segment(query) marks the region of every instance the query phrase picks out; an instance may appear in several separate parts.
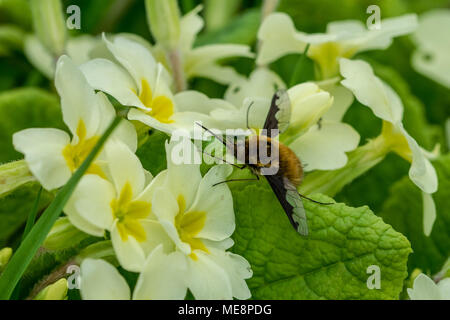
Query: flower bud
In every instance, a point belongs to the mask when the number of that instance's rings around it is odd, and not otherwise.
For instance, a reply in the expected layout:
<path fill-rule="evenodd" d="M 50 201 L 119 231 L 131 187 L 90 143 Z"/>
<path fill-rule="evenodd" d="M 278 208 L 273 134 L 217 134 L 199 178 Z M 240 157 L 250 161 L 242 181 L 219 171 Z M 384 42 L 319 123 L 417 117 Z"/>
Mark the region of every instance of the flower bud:
<path fill-rule="evenodd" d="M 313 125 L 318 122 L 321 117 L 327 112 L 332 105 L 333 101 L 333 97 L 327 92 L 319 88 L 319 86 L 311 82 L 307 82 L 295 86 L 288 90 L 288 92 L 291 102 L 291 116 L 289 128 L 283 135 L 283 140 L 287 137 L 294 139 L 305 132 Z"/>
<path fill-rule="evenodd" d="M 43 244 L 44 247 L 49 250 L 62 250 L 73 247 L 76 244 L 89 237 L 89 235 L 81 231 L 72 225 L 67 217 L 62 217 L 56 221 Z"/>
<path fill-rule="evenodd" d="M 176 47 L 180 37 L 180 11 L 176 0 L 146 0 L 147 19 L 153 36 L 158 43 L 169 49 Z"/>
<path fill-rule="evenodd" d="M 10 258 L 12 255 L 12 249 L 7 247 L 0 250 L 0 272 L 3 271 Z"/>
<path fill-rule="evenodd" d="M 85 248 L 77 255 L 76 260 L 77 264 L 81 264 L 83 260 L 90 258 L 93 259 L 102 259 L 107 261 L 114 265 L 118 265 L 118 264 L 111 240 L 107 240 L 103 241 L 97 242 Z"/>
<path fill-rule="evenodd" d="M 60 0 L 41 0 L 37 1 L 30 1 L 34 28 L 36 34 L 39 39 L 44 45 L 54 56 L 58 57 L 64 53 L 66 38 L 66 27 L 63 14 L 61 2 Z"/>
<path fill-rule="evenodd" d="M 6 164 L 0 165 L 0 197 L 6 196 L 12 192 L 19 187 L 29 182 L 35 181 L 34 177 L 29 170 L 27 164 L 23 159 L 19 161 L 11 162 Z"/>
<path fill-rule="evenodd" d="M 68 286 L 67 279 L 63 278 L 48 286 L 38 293 L 34 300 L 63 300 L 67 299 Z"/>

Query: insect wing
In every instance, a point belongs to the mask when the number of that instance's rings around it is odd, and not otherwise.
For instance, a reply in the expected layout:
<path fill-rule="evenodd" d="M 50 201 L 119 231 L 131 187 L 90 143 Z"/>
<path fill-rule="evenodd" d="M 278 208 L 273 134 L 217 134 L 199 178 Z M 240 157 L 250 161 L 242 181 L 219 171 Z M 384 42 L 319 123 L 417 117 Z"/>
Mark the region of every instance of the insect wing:
<path fill-rule="evenodd" d="M 279 133 L 283 132 L 288 128 L 291 115 L 291 109 L 290 100 L 287 91 L 283 90 L 278 90 L 274 95 L 272 99 L 271 105 L 263 128 L 267 130 L 267 135 L 271 137 L 271 129 L 278 129 Z"/>
<path fill-rule="evenodd" d="M 295 187 L 288 179 L 280 176 L 274 175 L 265 176 L 269 183 L 272 189 L 283 208 L 291 224 L 297 232 L 304 236 L 308 236 L 308 230 L 306 218 L 306 213 L 303 206 L 302 200 Z"/>
<path fill-rule="evenodd" d="M 303 204 L 302 200 L 296 188 L 287 178 L 283 178 L 284 181 L 284 185 L 286 189 L 286 199 L 289 204 L 293 207 L 291 215 L 293 220 L 297 223 L 297 232 L 304 236 L 308 236 L 308 228 L 306 214 Z"/>

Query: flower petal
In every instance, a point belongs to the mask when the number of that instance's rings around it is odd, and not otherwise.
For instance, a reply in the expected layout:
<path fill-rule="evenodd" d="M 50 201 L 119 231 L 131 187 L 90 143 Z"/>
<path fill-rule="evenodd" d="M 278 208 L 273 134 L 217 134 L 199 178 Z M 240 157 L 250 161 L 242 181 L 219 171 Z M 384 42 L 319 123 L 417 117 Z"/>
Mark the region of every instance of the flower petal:
<path fill-rule="evenodd" d="M 137 85 L 125 70 L 111 61 L 104 59 L 94 59 L 80 66 L 81 71 L 83 72 L 91 86 L 98 90 L 100 90 L 109 94 L 119 101 L 122 105 L 129 106 L 133 106 L 144 109 L 147 109 L 137 95 L 138 89 Z"/>
<path fill-rule="evenodd" d="M 377 49 L 386 49 L 392 44 L 393 38 L 411 33 L 415 31 L 418 25 L 417 18 L 417 14 L 407 14 L 397 17 L 389 18 L 381 20 L 381 25 L 379 29 L 369 30 L 362 38 L 354 41 L 358 43 L 358 52 Z"/>
<path fill-rule="evenodd" d="M 147 259 L 143 270 L 140 275 L 134 292 L 133 299 L 138 300 L 183 300 L 186 294 L 187 288 L 185 277 L 187 268 L 186 257 L 179 252 L 174 252 L 168 255 L 163 252 L 162 246 L 160 246 L 151 253 Z"/>
<path fill-rule="evenodd" d="M 320 128 L 316 125 L 303 135 L 298 138 L 289 146 L 296 154 L 305 166 L 304 171 L 323 170 L 334 170 L 343 167 L 347 162 L 346 152 L 354 150 L 358 145 L 360 136 L 350 125 L 342 123 L 323 121 Z"/>
<path fill-rule="evenodd" d="M 441 295 L 441 299 L 444 300 L 450 300 L 450 278 L 446 278 L 441 280 L 440 280 L 438 284 L 437 285 Z"/>
<path fill-rule="evenodd" d="M 291 19 L 287 14 L 281 13 L 275 13 L 268 16 L 263 22 L 258 33 L 258 38 L 262 44 L 257 59 L 257 64 L 262 65 L 268 64 L 289 53 L 298 53 L 303 52 L 306 45 L 306 43 L 299 39 L 297 35 L 297 31 Z"/>
<path fill-rule="evenodd" d="M 111 202 L 115 197 L 116 195 L 114 187 L 110 182 L 96 175 L 89 174 L 82 177 L 82 178 L 71 197 L 65 208 L 66 213 L 69 217 L 73 215 L 79 215 L 91 224 L 102 229 L 111 230 L 113 222 L 113 212 L 111 206 Z"/>
<path fill-rule="evenodd" d="M 354 97 L 351 91 L 341 85 L 335 85 L 322 87 L 320 84 L 321 88 L 329 92 L 333 99 L 333 103 L 329 110 L 323 115 L 323 119 L 326 120 L 338 122 L 341 122 L 344 116 L 354 101 Z"/>
<path fill-rule="evenodd" d="M 53 58 L 50 52 L 49 52 L 35 35 L 26 36 L 24 43 L 24 52 L 27 58 L 31 63 L 35 67 L 47 77 L 47 78 L 52 79 L 54 78 L 56 66 Z"/>
<path fill-rule="evenodd" d="M 225 100 L 228 101 L 237 107 L 245 106 L 245 100 L 250 97 L 253 98 L 264 98 L 269 100 L 269 105 L 272 97 L 276 90 L 286 87 L 282 79 L 274 72 L 267 68 L 260 67 L 253 71 L 249 77 L 249 78 L 233 84 L 228 88 L 225 94 Z M 267 111 L 270 106 L 267 106 Z"/>
<path fill-rule="evenodd" d="M 423 210 L 423 223 L 424 233 L 426 236 L 430 236 L 434 223 L 436 219 L 436 208 L 432 195 L 424 192 L 422 192 Z"/>
<path fill-rule="evenodd" d="M 233 298 L 231 280 L 223 268 L 219 266 L 218 262 L 214 261 L 214 257 L 206 254 L 200 250 L 195 250 L 196 259 L 189 259 L 189 271 L 187 280 L 189 288 L 196 300 L 230 300 Z"/>
<path fill-rule="evenodd" d="M 414 281 L 413 288 L 408 288 L 407 291 L 409 296 L 411 300 L 440 300 L 441 296 L 438 288 L 434 281 L 425 275 L 426 274 L 420 273 Z"/>
<path fill-rule="evenodd" d="M 103 39 L 114 56 L 130 74 L 133 78 L 139 89 L 141 91 L 141 84 L 144 79 L 147 81 L 151 88 L 155 88 L 157 75 L 157 63 L 149 50 L 141 44 L 126 37 L 118 36 L 114 37 L 112 41 L 110 41 L 103 35 Z"/>
<path fill-rule="evenodd" d="M 203 178 L 198 188 L 197 196 L 192 206 L 186 212 L 206 212 L 206 217 L 205 224 L 196 237 L 217 241 L 223 240 L 231 236 L 235 228 L 235 220 L 233 208 L 233 201 L 231 193 L 226 183 L 221 183 L 231 174 L 232 170 L 231 166 L 223 164 L 215 166 L 209 170 Z M 214 186 L 217 182 L 222 184 Z"/>
<path fill-rule="evenodd" d="M 409 146 L 412 153 L 412 161 L 411 166 L 409 172 L 409 176 L 412 181 L 423 191 L 430 194 L 436 192 L 438 187 L 438 181 L 437 174 L 434 168 L 430 162 L 426 157 L 424 153 L 414 138 L 411 137 L 401 125 L 400 129 L 403 134 L 407 140 Z"/>
<path fill-rule="evenodd" d="M 184 137 L 178 137 L 172 136 L 170 143 L 166 143 L 167 170 L 168 168 L 167 179 L 168 187 L 176 200 L 180 196 L 184 197 L 186 208 L 189 208 L 193 202 L 199 185 L 202 178 L 200 171 L 201 156 L 193 143 L 188 139 Z"/>
<path fill-rule="evenodd" d="M 83 300 L 129 300 L 131 296 L 130 289 L 126 281 L 112 265 L 103 260 L 97 259 L 85 259 L 81 265 L 81 285 L 80 292 Z"/>
<path fill-rule="evenodd" d="M 450 29 L 450 9 L 435 9 L 423 13 L 420 17 L 418 30 L 414 33 L 413 38 L 418 46 L 417 51 L 413 53 L 412 61 L 412 65 L 415 70 L 443 85 L 450 89 L 450 75 L 448 71 L 450 68 L 450 59 L 448 53 L 450 49 L 450 42 L 448 37 L 442 37 L 441 31 Z"/>
<path fill-rule="evenodd" d="M 141 163 L 137 157 L 126 145 L 119 141 L 111 139 L 105 147 L 108 164 L 110 170 L 110 174 L 116 188 L 117 194 L 120 194 L 126 184 L 130 184 L 133 194 L 133 198 L 135 198 L 141 193 L 144 188 L 145 178 L 145 173 Z"/>
<path fill-rule="evenodd" d="M 200 32 L 204 25 L 204 21 L 203 20 L 198 13 L 200 12 L 202 8 L 201 6 L 198 6 L 182 17 L 180 21 L 180 28 L 181 32 L 180 36 L 181 46 L 182 50 L 185 52 L 189 51 L 193 46 L 197 35 Z"/>
<path fill-rule="evenodd" d="M 231 57 L 246 57 L 250 58 L 254 55 L 250 52 L 250 47 L 245 45 L 223 44 L 218 44 L 214 45 L 208 45 L 196 48 L 189 52 L 186 61 L 186 73 L 188 77 L 202 77 L 209 78 L 221 84 L 229 84 L 240 80 L 244 77 L 239 74 L 231 67 L 222 67 L 217 63 L 219 60 Z"/>
<path fill-rule="evenodd" d="M 132 236 L 128 236 L 126 241 L 122 239 L 118 229 L 117 222 L 113 226 L 111 232 L 111 238 L 114 250 L 116 254 L 118 260 L 121 266 L 125 269 L 129 271 L 136 272 L 141 272 L 145 262 L 145 254 L 143 249 L 138 241 Z"/>
<path fill-rule="evenodd" d="M 60 187 L 68 181 L 72 174 L 63 156 L 63 150 L 70 142 L 70 137 L 65 131 L 49 128 L 47 129 L 28 129 L 18 132 L 13 135 L 13 144 L 16 150 L 17 150 L 25 155 L 25 160 L 30 169 L 33 174 L 46 190 L 52 190 Z"/>
<path fill-rule="evenodd" d="M 97 105 L 97 99 L 93 88 L 88 83 L 84 75 L 68 56 L 62 56 L 58 61 L 56 70 L 55 81 L 55 85 L 61 98 L 61 105 L 64 121 L 74 135 L 77 135 L 77 129 L 81 120 L 83 121 L 86 128 L 86 136 L 91 137 L 97 132 L 101 119 L 100 111 Z"/>
<path fill-rule="evenodd" d="M 403 119 L 403 105 L 400 98 L 394 91 L 394 90 L 375 76 L 371 67 L 368 63 L 361 60 L 356 60 L 340 59 L 340 63 L 341 73 L 345 79 L 341 83 L 347 88 L 352 91 L 356 98 L 363 104 L 369 107 L 377 117 L 395 124 Z"/>
<path fill-rule="evenodd" d="M 152 209 L 157 217 L 159 222 L 165 230 L 167 234 L 172 240 L 177 247 L 185 254 L 187 255 L 191 253 L 191 249 L 189 245 L 181 241 L 180 236 L 175 226 L 175 217 L 179 212 L 179 208 L 176 200 L 173 196 L 170 191 L 165 188 L 159 188 L 155 190 L 152 205 Z"/>
<path fill-rule="evenodd" d="M 251 267 L 248 261 L 243 257 L 233 253 L 220 250 L 215 250 L 211 253 L 214 257 L 215 262 L 223 268 L 227 274 L 231 282 L 233 298 L 234 297 L 241 300 L 245 299 L 249 299 L 251 297 L 251 293 L 249 289 L 245 280 L 251 278 L 253 274 Z"/>
<path fill-rule="evenodd" d="M 174 251 L 175 247 L 173 241 L 168 235 L 163 227 L 159 222 L 145 219 L 146 220 L 140 220 L 139 222 L 145 230 L 146 236 L 146 240 L 140 243 L 140 246 L 143 248 L 145 256 L 148 256 L 157 246 L 161 245 L 165 252 L 170 252 Z"/>
<path fill-rule="evenodd" d="M 67 54 L 72 58 L 75 64 L 80 65 L 90 60 L 90 53 L 101 41 L 99 38 L 86 34 L 79 36 L 75 37 L 71 37 L 67 42 L 66 49 Z"/>

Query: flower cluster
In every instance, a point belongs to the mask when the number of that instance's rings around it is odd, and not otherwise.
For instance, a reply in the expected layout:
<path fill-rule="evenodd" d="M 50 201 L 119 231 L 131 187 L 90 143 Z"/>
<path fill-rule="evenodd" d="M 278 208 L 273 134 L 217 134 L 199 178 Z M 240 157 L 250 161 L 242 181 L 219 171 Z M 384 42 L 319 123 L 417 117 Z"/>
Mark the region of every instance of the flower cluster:
<path fill-rule="evenodd" d="M 61 101 L 63 120 L 70 132 L 48 128 L 27 129 L 13 134 L 13 144 L 24 156 L 29 169 L 43 187 L 50 191 L 63 187 L 90 153 L 118 113 L 124 118 L 81 179 L 64 208 L 64 213 L 71 224 L 86 234 L 110 240 L 114 253 L 114 263 L 91 255 L 81 262 L 81 298 L 86 299 L 184 299 L 189 292 L 197 299 L 247 299 L 252 296 L 245 280 L 252 278 L 252 268 L 245 258 L 228 250 L 233 246 L 232 236 L 236 226 L 231 190 L 225 182 L 234 169 L 228 164 L 214 165 L 202 176 L 199 164 L 176 162 L 174 155 L 189 150 L 189 157 L 201 157 L 201 152 L 192 141 L 197 122 L 223 132 L 227 129 L 252 129 L 256 132 L 263 127 L 275 92 L 280 89 L 286 89 L 290 102 L 289 127 L 277 139 L 292 150 L 301 161 L 307 174 L 304 187 L 310 193 L 326 190 L 332 196 L 347 183 L 370 169 L 390 152 L 394 152 L 411 163 L 409 177 L 422 192 L 424 208 L 424 234 L 430 235 L 436 215 L 432 194 L 438 190 L 437 174 L 430 160 L 434 155 L 421 148 L 403 126 L 403 104 L 397 92 L 377 77 L 368 62 L 351 58 L 360 52 L 388 48 L 395 37 L 412 33 L 417 27 L 417 16 L 409 15 L 383 20 L 379 30 L 367 30 L 359 21 L 331 22 L 324 34 L 308 34 L 296 30 L 290 16 L 280 13 L 269 14 L 263 22 L 258 33 L 260 45 L 256 53 L 252 53 L 249 46 L 230 44 L 194 46 L 195 40 L 203 25 L 199 7 L 182 17 L 171 5 L 147 1 L 151 27 L 156 43 L 152 44 L 139 37 L 128 34 L 103 34 L 101 38 L 72 39 L 65 41 L 62 55 L 55 61 L 35 36 L 27 40 L 28 55 L 54 82 Z M 144 168 L 136 152 L 140 143 L 139 128 L 158 130 L 172 136 L 165 144 L 167 169 L 154 176 Z M 317 80 L 287 85 L 269 64 L 290 53 L 305 53 L 316 64 Z M 384 123 L 377 141 L 360 147 L 360 134 L 342 119 L 355 99 L 369 108 Z M 211 98 L 200 92 L 188 89 L 189 80 L 197 77 L 208 78 L 228 87 L 222 99 Z M 247 78 L 232 68 L 221 64 L 222 60 L 231 57 L 255 58 L 256 67 Z M 138 275 L 133 291 L 119 270 L 118 266 Z M 417 288 L 427 281 L 420 277 L 409 295 L 418 298 Z M 158 24 L 154 6 L 158 6 L 166 20 Z M 175 133 L 181 130 L 187 134 L 182 137 Z"/>

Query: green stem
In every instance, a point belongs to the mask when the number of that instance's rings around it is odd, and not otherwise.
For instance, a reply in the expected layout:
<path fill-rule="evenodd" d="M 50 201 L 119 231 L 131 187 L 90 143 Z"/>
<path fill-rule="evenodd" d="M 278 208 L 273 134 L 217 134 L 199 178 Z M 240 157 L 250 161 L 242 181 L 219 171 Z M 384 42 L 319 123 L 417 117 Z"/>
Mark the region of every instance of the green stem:
<path fill-rule="evenodd" d="M 289 87 L 292 87 L 298 83 L 302 73 L 304 70 L 304 64 L 306 60 L 307 54 L 310 47 L 310 46 L 309 42 L 306 46 L 302 55 L 299 59 L 296 65 L 293 73 L 291 77 Z"/>
<path fill-rule="evenodd" d="M 175 86 L 175 90 L 176 92 L 180 92 L 186 90 L 187 84 L 185 75 L 184 70 L 183 63 L 180 50 L 178 49 L 174 49 L 168 52 L 168 54 L 169 60 L 172 68 L 172 72 L 174 80 Z"/>
<path fill-rule="evenodd" d="M 387 144 L 383 136 L 381 135 L 348 154 L 348 161 L 345 167 L 336 170 L 326 171 L 316 171 L 307 175 L 299 189 L 302 194 L 307 194 L 320 193 L 332 196 L 336 195 L 345 186 L 369 170 L 382 161 L 390 150 L 389 144 Z"/>
<path fill-rule="evenodd" d="M 0 300 L 5 300 L 9 299 L 14 289 L 36 253 L 62 211 L 81 178 L 89 167 L 101 149 L 108 138 L 119 124 L 122 118 L 116 117 L 79 168 L 75 172 L 64 187 L 59 191 L 54 200 L 44 212 L 41 217 L 34 226 L 19 247 L 7 265 L 0 277 Z"/>

